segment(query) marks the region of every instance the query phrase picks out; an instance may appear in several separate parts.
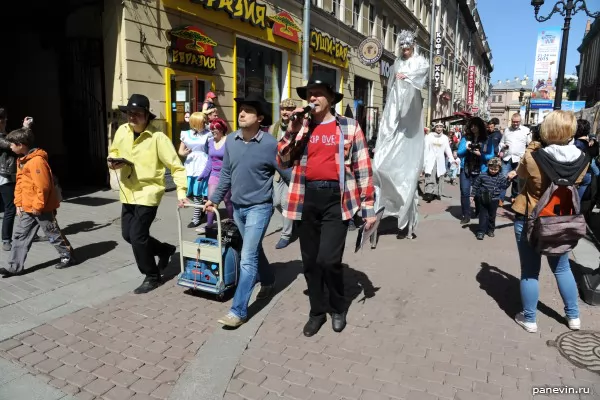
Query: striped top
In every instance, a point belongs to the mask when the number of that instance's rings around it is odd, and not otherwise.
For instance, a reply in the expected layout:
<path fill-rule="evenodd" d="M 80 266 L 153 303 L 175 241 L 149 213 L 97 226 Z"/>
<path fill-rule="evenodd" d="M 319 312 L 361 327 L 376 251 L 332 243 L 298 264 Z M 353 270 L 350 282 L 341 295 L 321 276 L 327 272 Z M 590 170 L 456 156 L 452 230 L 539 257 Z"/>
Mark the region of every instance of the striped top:
<path fill-rule="evenodd" d="M 476 179 L 472 189 L 473 196 L 481 196 L 484 191 L 488 191 L 491 195 L 491 200 L 499 200 L 501 193 L 507 189 L 511 182 L 503 175 L 499 173 L 493 176 L 488 173 L 481 173 Z"/>

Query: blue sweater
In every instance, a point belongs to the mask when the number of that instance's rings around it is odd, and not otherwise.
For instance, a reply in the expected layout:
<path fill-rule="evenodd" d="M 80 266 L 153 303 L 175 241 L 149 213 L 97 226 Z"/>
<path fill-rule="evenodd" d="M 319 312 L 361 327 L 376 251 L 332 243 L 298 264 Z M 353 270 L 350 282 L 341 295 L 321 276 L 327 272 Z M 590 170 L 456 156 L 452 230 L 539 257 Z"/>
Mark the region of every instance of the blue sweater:
<path fill-rule="evenodd" d="M 465 161 L 471 157 L 475 157 L 480 158 L 479 162 L 481 163 L 480 168 L 480 173 L 484 173 L 487 172 L 487 162 L 495 156 L 493 140 L 491 136 L 485 141 L 481 143 L 481 152 L 482 156 L 478 157 L 471 153 L 467 148 L 467 142 L 468 140 L 466 136 L 463 136 L 460 141 L 458 146 L 457 155 L 460 159 L 461 171 L 465 171 Z"/>
<path fill-rule="evenodd" d="M 266 132 L 260 131 L 258 135 L 247 143 L 245 143 L 239 130 L 227 136 L 223 161 L 218 187 L 209 200 L 215 204 L 219 204 L 231 188 L 232 194 L 231 199 L 234 205 L 244 207 L 272 202 L 273 174 L 278 168 L 276 164 L 277 140 Z"/>

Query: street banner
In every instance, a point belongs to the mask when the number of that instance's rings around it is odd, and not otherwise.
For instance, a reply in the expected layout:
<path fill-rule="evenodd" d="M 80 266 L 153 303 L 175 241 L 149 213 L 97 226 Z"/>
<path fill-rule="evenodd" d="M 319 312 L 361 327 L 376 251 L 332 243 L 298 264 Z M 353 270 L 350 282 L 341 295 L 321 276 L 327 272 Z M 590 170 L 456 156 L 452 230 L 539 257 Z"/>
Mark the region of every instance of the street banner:
<path fill-rule="evenodd" d="M 558 66 L 558 61 L 561 44 L 562 32 L 561 27 L 551 27 L 549 28 L 540 28 L 538 34 L 535 62 L 534 66 L 533 83 L 534 84 L 532 98 L 551 100 L 554 99 L 556 88 L 555 89 Z"/>
<path fill-rule="evenodd" d="M 467 99 L 467 105 L 471 107 L 474 103 L 475 92 L 476 70 L 476 66 L 469 66 L 468 73 Z"/>
<path fill-rule="evenodd" d="M 433 120 L 450 117 L 452 113 L 452 92 L 446 87 L 446 83 L 444 81 L 444 67 L 446 66 L 444 42 L 442 32 L 438 31 L 436 34 L 435 39 L 434 52 L 431 60 L 433 73 L 433 82 L 429 83 L 433 86 L 432 95 L 430 102 L 432 109 L 431 115 Z"/>

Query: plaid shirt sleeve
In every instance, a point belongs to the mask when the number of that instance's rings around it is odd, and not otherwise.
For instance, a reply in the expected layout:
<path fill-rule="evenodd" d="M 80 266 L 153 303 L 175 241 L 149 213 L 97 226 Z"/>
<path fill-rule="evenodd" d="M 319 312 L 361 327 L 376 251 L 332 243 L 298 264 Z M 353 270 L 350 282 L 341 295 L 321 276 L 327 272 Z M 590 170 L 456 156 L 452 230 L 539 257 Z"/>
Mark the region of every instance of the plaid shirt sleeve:
<path fill-rule="evenodd" d="M 369 156 L 367 142 L 361 127 L 357 123 L 354 138 L 351 159 L 355 178 L 360 198 L 360 207 L 363 218 L 371 217 L 375 217 L 374 202 L 374 195 L 373 174 L 371 160 Z"/>
<path fill-rule="evenodd" d="M 295 163 L 299 162 L 304 154 L 304 150 L 308 140 L 309 121 L 307 118 L 304 122 L 302 127 L 296 135 L 288 131 L 286 131 L 278 145 L 278 153 L 277 158 L 279 166 L 285 169 L 290 168 L 295 165 Z"/>

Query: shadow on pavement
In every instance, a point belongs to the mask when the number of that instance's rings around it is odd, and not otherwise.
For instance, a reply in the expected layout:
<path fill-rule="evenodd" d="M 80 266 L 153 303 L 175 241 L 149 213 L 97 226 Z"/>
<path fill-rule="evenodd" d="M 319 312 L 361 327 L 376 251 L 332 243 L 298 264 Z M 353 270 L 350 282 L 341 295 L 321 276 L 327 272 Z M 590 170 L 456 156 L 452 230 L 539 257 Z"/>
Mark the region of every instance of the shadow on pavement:
<path fill-rule="evenodd" d="M 86 196 L 84 197 L 77 197 L 64 200 L 64 202 L 80 205 L 93 207 L 96 206 L 101 206 L 114 203 L 120 200 L 116 199 L 91 196 Z"/>
<path fill-rule="evenodd" d="M 450 213 L 455 219 L 460 220 L 462 219 L 462 209 L 460 205 L 452 205 L 454 206 L 449 206 L 446 208 L 446 212 Z"/>
<path fill-rule="evenodd" d="M 344 294 L 346 299 L 347 307 L 350 308 L 353 301 L 362 293 L 363 297 L 358 300 L 357 303 L 365 303 L 367 299 L 373 298 L 380 289 L 380 287 L 374 287 L 374 286 L 368 275 L 361 271 L 354 269 L 346 264 L 342 264 L 344 269 Z M 324 299 L 328 299 L 328 292 L 326 286 Z M 306 289 L 302 292 L 308 297 L 308 290 Z"/>
<path fill-rule="evenodd" d="M 520 300 L 520 280 L 516 277 L 500 269 L 485 262 L 481 262 L 481 271 L 476 275 L 476 279 L 479 283 L 481 289 L 485 290 L 490 297 L 495 300 L 498 305 L 506 314 L 509 318 L 514 319 L 515 315 L 523 310 Z M 538 301 L 538 309 L 540 312 L 562 324 L 564 323 L 564 317 L 541 301 Z"/>
<path fill-rule="evenodd" d="M 368 275 L 361 271 L 354 269 L 346 264 L 343 264 L 346 269 L 344 272 L 344 276 L 345 296 L 349 306 L 362 292 L 362 297 L 357 302 L 365 303 L 367 299 L 373 298 L 380 289 L 380 287 L 374 287 L 374 286 Z"/>
<path fill-rule="evenodd" d="M 275 273 L 275 287 L 270 297 L 263 300 L 257 300 L 248 306 L 248 320 L 261 311 L 264 307 L 268 305 L 276 295 L 284 290 L 294 282 L 298 276 L 303 270 L 303 263 L 299 260 L 294 260 L 283 263 L 281 262 L 272 263 L 271 266 Z"/>
<path fill-rule="evenodd" d="M 75 235 L 82 232 L 89 232 L 101 229 L 107 227 L 111 225 L 110 223 L 98 224 L 92 221 L 82 221 L 75 223 L 71 224 L 61 229 L 63 234 L 68 236 L 71 235 Z"/>
<path fill-rule="evenodd" d="M 115 249 L 119 244 L 115 241 L 105 241 L 103 242 L 93 243 L 79 247 L 74 249 L 78 264 L 81 264 L 88 260 L 99 257 Z M 58 264 L 60 260 L 58 258 L 50 260 L 41 264 L 36 265 L 29 268 L 26 267 L 22 275 L 24 275 Z M 70 267 L 71 268 L 77 268 L 77 265 Z"/>

